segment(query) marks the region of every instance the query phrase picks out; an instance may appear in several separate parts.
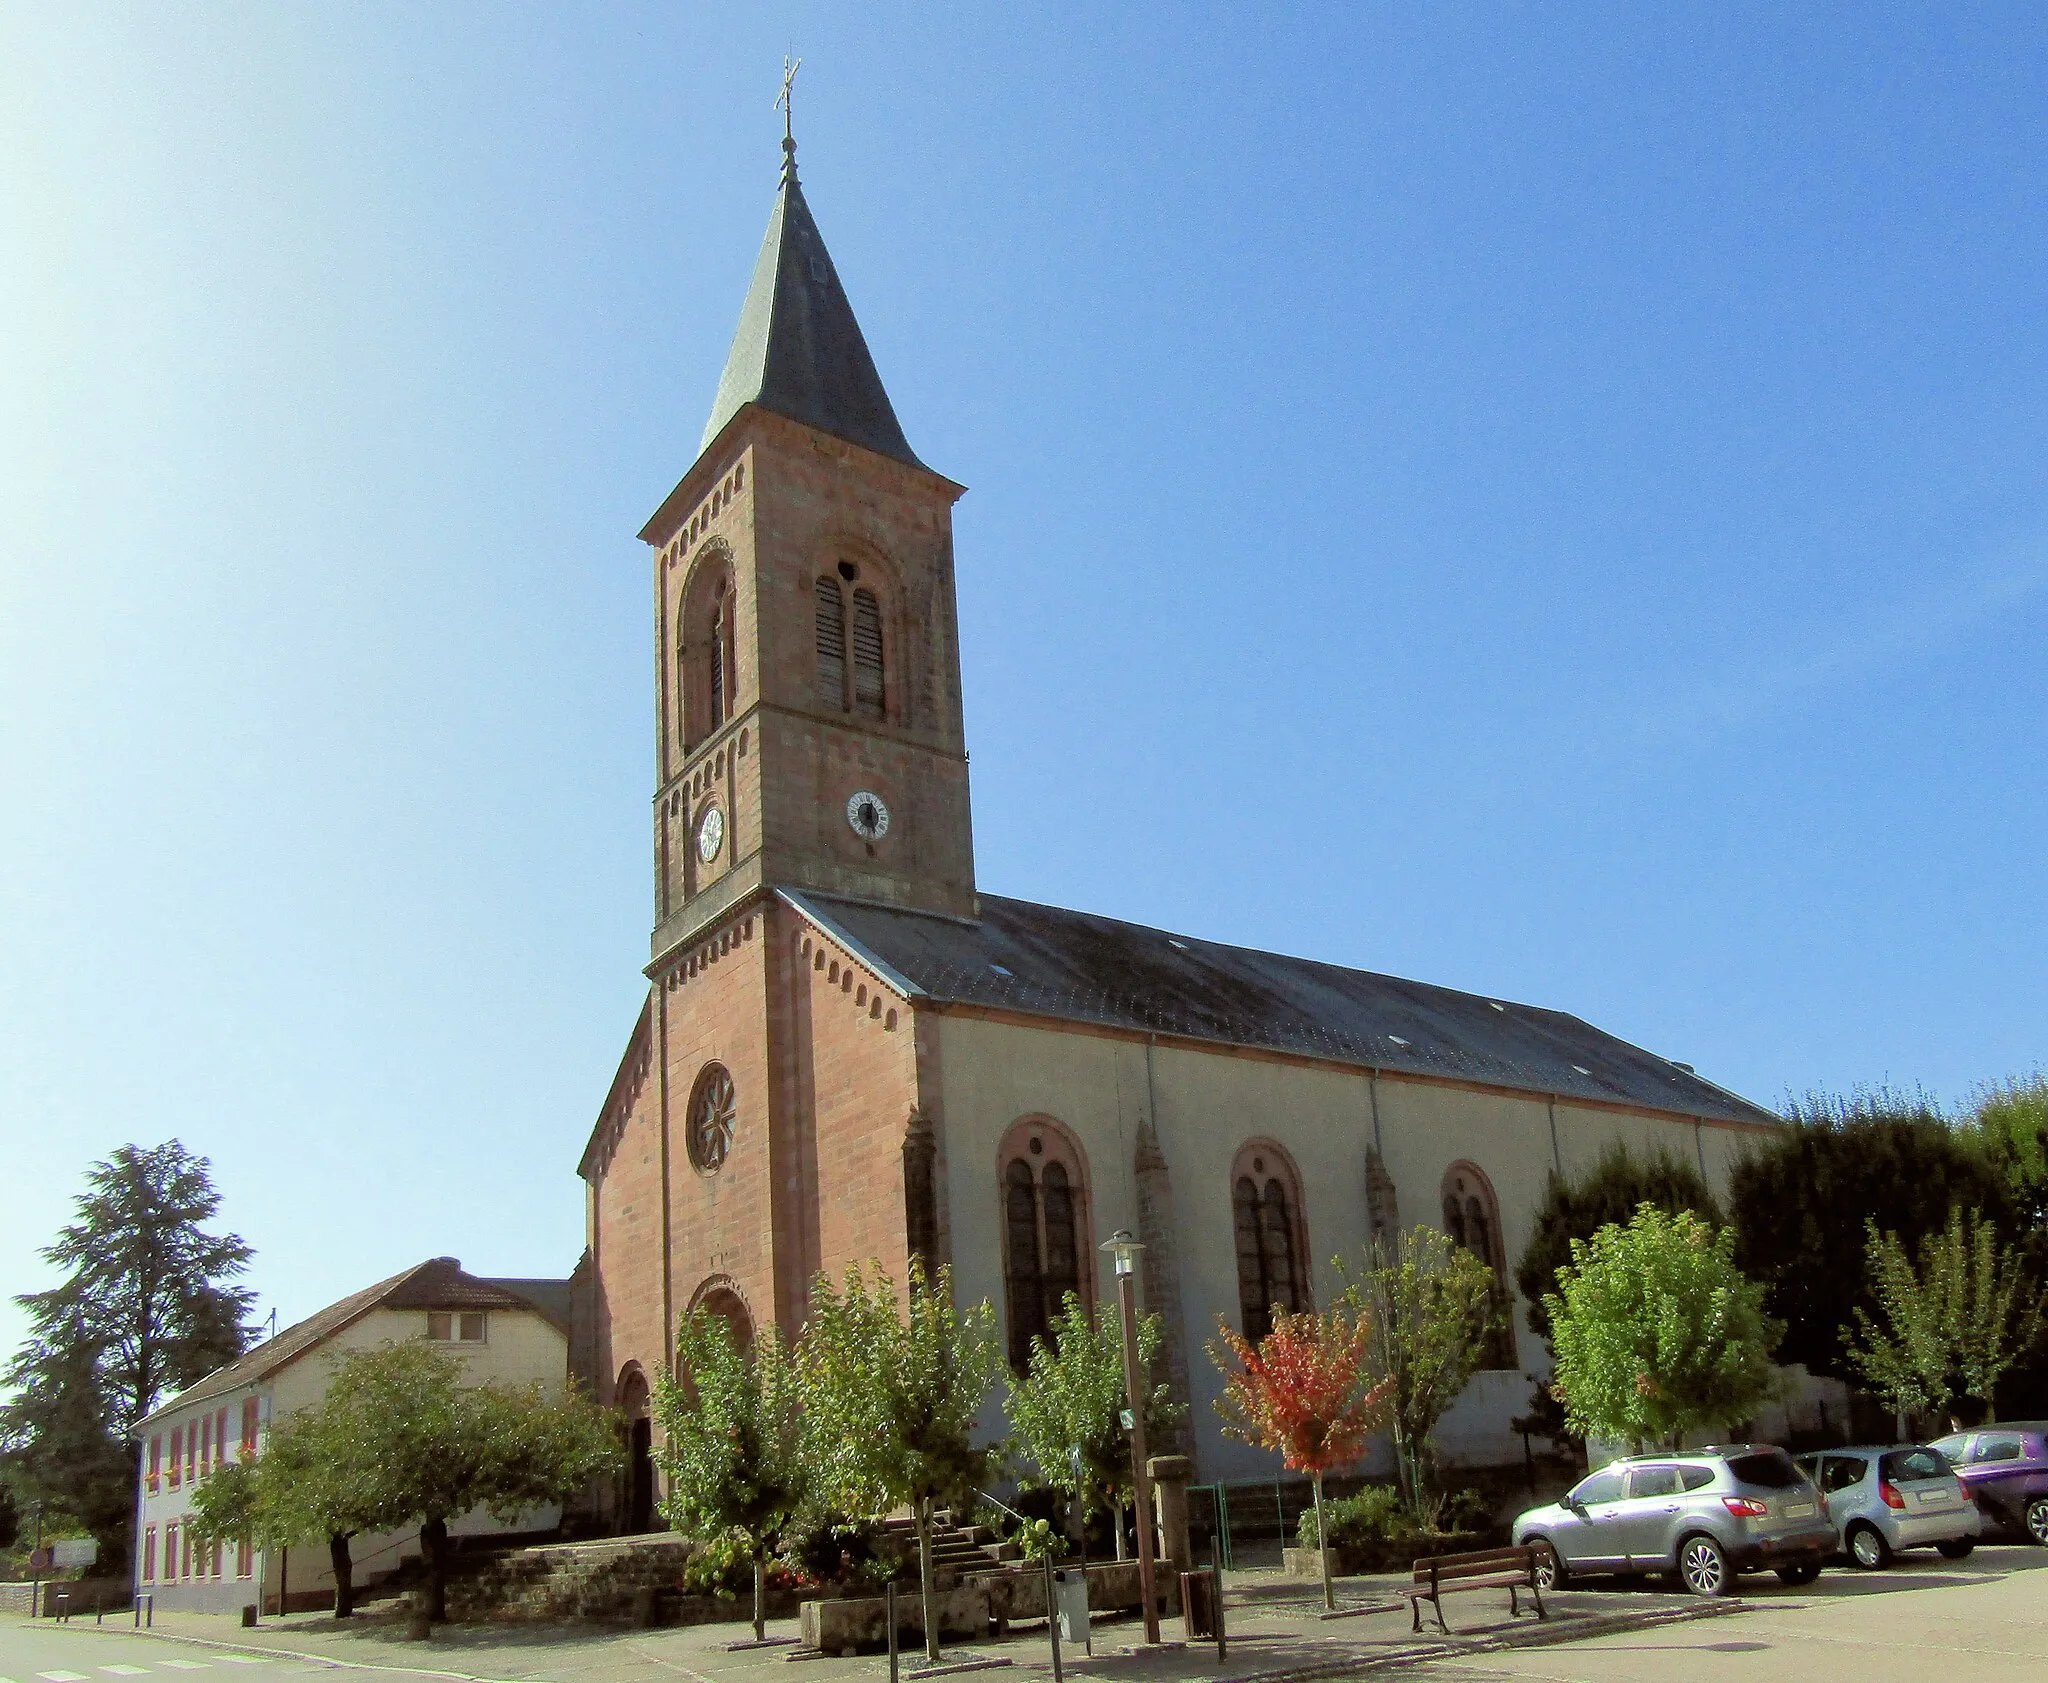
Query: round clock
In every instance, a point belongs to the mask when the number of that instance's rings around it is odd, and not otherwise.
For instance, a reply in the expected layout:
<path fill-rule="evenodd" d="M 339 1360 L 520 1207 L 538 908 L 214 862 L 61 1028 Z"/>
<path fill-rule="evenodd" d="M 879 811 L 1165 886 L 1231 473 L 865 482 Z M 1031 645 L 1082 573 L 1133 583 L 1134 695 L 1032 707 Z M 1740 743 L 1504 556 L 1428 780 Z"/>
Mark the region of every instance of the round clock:
<path fill-rule="evenodd" d="M 716 858 L 722 845 L 724 822 L 721 810 L 714 806 L 706 811 L 699 824 L 696 844 L 700 860 L 708 865 Z"/>
<path fill-rule="evenodd" d="M 890 812 L 879 796 L 869 791 L 858 791 L 849 798 L 846 808 L 847 821 L 856 834 L 870 842 L 876 841 L 887 835 L 890 825 Z"/>

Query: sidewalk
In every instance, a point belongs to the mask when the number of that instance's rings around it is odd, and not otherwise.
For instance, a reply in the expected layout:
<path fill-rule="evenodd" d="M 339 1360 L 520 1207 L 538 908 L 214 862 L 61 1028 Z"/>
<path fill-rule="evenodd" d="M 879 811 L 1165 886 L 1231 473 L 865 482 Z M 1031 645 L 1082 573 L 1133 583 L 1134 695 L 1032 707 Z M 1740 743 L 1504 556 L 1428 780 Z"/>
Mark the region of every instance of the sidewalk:
<path fill-rule="evenodd" d="M 1135 1617 L 1097 1618 L 1093 1658 L 1063 1647 L 1065 1672 L 1102 1683 L 1243 1683 L 1249 1679 L 1303 1679 L 1411 1665 L 1424 1660 L 1575 1639 L 1741 1610 L 1740 1601 L 1702 1603 L 1681 1595 L 1568 1589 L 1546 1597 L 1550 1619 L 1510 1618 L 1506 1591 L 1477 1591 L 1445 1598 L 1453 1636 L 1437 1633 L 1426 1608 L 1424 1633 L 1414 1636 L 1407 1604 L 1394 1598 L 1406 1576 L 1339 1580 L 1339 1608 L 1385 1608 L 1336 1619 L 1322 1617 L 1317 1586 L 1266 1572 L 1232 1572 L 1226 1585 L 1227 1658 L 1219 1664 L 1212 1641 L 1141 1653 L 1143 1627 Z M 381 1607 L 346 1624 L 312 1613 L 267 1619 L 250 1631 L 229 1615 L 165 1612 L 155 1620 L 155 1635 L 276 1657 L 303 1656 L 351 1667 L 428 1671 L 481 1683 L 868 1683 L 887 1683 L 885 1655 L 789 1659 L 790 1647 L 732 1649 L 752 1636 L 746 1622 L 645 1631 L 623 1631 L 574 1626 L 445 1625 L 427 1642 L 405 1642 L 403 1615 Z M 1018 1683 L 1040 1683 L 1053 1675 L 1048 1633 L 1042 1624 L 1017 1628 L 1006 1638 L 948 1647 L 946 1665 L 998 1660 Z M 902 1677 L 909 1683 L 924 1658 L 920 1650 L 901 1656 Z M 770 1621 L 769 1635 L 795 1638 L 796 1620 Z M 1169 1644 L 1180 1641 L 1177 1617 L 1161 1629 Z"/>

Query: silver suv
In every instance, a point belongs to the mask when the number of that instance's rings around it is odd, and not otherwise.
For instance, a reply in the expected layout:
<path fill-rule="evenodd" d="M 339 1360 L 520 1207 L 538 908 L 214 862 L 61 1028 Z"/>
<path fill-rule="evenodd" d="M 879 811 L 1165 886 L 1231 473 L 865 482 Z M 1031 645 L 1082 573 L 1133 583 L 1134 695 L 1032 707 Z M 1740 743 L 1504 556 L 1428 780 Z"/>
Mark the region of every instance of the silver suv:
<path fill-rule="evenodd" d="M 1817 1489 L 1782 1449 L 1768 1445 L 1737 1445 L 1618 1460 L 1583 1480 L 1558 1503 L 1526 1511 L 1514 1522 L 1513 1541 L 1536 1549 L 1539 1581 L 1549 1588 L 1581 1574 L 1672 1573 L 1694 1594 L 1711 1597 L 1727 1593 L 1737 1572 L 1770 1568 L 1791 1586 L 1812 1582 L 1836 1547 L 1836 1533 Z"/>

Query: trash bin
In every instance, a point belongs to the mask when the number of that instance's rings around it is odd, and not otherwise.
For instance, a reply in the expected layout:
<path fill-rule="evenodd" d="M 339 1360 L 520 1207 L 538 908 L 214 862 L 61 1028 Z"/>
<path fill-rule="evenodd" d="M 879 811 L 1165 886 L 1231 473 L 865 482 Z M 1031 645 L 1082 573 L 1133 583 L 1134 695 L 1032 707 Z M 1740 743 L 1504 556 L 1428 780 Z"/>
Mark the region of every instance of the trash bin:
<path fill-rule="evenodd" d="M 1208 1571 L 1180 1572 L 1179 1581 L 1186 1640 L 1213 1640 L 1216 1633 L 1214 1606 L 1214 1580 Z"/>
<path fill-rule="evenodd" d="M 1059 1633 L 1062 1642 L 1092 1656 L 1088 1602 L 1088 1588 L 1084 1571 L 1080 1567 L 1055 1571 L 1054 1575 Z"/>

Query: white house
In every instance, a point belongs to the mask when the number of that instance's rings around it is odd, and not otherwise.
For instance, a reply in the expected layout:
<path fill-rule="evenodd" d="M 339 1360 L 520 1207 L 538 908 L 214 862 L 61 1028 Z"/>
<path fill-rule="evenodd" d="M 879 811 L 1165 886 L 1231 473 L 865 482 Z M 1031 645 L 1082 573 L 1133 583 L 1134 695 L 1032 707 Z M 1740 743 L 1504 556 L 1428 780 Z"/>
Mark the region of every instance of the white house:
<path fill-rule="evenodd" d="M 225 1611 L 256 1603 L 274 1612 L 285 1594 L 295 1609 L 331 1602 L 334 1584 L 326 1547 L 258 1554 L 246 1544 L 200 1543 L 189 1532 L 193 1492 L 222 1465 L 259 1457 L 272 1422 L 323 1399 L 334 1357 L 420 1337 L 459 1353 L 474 1380 L 564 1388 L 569 1374 L 568 1281 L 485 1279 L 466 1274 L 454 1258 L 435 1258 L 347 1297 L 275 1336 L 190 1388 L 143 1420 L 134 1432 L 141 1446 L 134 1565 L 136 1588 L 166 1608 Z M 416 1532 L 356 1536 L 352 1546 L 355 1582 L 362 1588 L 419 1550 Z M 458 1536 L 513 1529 L 478 1511 L 451 1525 Z M 545 1529 L 560 1518 L 553 1510 L 521 1518 L 516 1529 Z"/>

